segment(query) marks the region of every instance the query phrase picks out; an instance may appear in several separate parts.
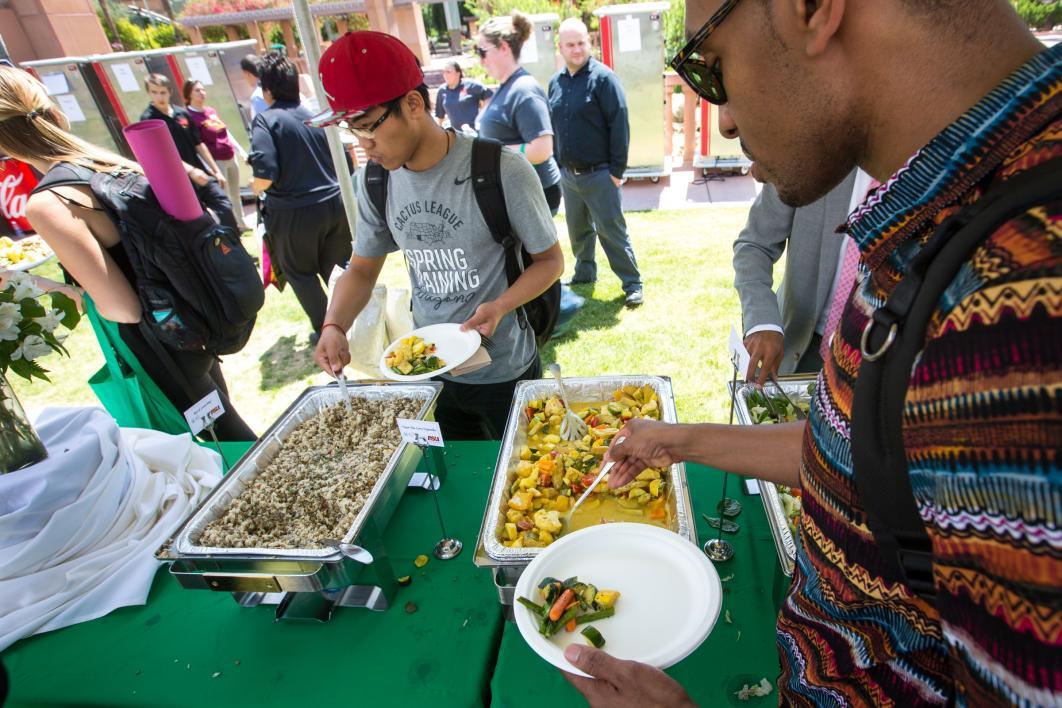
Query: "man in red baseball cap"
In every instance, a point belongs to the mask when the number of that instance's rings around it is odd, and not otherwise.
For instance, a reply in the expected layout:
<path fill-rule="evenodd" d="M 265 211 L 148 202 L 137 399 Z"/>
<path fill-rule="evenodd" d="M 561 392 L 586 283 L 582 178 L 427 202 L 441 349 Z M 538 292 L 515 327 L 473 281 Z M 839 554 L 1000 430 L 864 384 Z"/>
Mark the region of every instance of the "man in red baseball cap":
<path fill-rule="evenodd" d="M 517 380 L 540 377 L 541 368 L 533 330 L 516 310 L 548 289 L 563 273 L 563 261 L 554 225 L 534 168 L 522 155 L 502 148 L 497 171 L 506 198 L 504 207 L 516 239 L 531 256 L 531 262 L 511 284 L 506 277 L 505 250 L 494 239 L 476 201 L 471 176 L 473 138 L 441 128 L 432 117 L 429 94 L 415 56 L 400 40 L 380 32 L 349 32 L 327 49 L 318 67 L 329 109 L 312 120 L 317 126 L 345 122 L 375 166 L 368 166 L 358 174 L 358 217 L 353 255 L 347 270 L 336 283 L 314 359 L 331 376 L 351 361 L 346 333 L 369 298 L 388 253 L 402 249 L 411 278 L 414 323 L 418 326 L 452 322 L 491 338 L 490 365 L 460 376 L 441 375 L 444 386 L 435 411 L 445 437 L 452 439 L 501 438 Z M 368 186 L 369 172 L 382 179 L 374 182 Z"/>

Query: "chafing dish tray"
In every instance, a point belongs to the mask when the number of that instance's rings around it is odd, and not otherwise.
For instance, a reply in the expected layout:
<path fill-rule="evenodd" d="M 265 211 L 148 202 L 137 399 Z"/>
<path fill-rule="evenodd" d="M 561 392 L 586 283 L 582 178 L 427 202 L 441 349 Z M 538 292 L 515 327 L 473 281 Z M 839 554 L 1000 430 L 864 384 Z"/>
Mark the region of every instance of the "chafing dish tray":
<path fill-rule="evenodd" d="M 781 496 L 784 492 L 773 483 L 763 480 L 757 480 L 762 501 L 771 530 L 780 564 L 785 576 L 793 576 L 797 548 L 796 541 L 788 523 Z M 778 377 L 778 384 L 791 400 L 809 404 L 811 396 L 808 391 L 810 385 L 815 383 L 818 378 L 814 375 L 792 375 Z M 735 410 L 739 423 L 745 425 L 757 424 L 752 413 L 749 397 L 758 389 L 755 385 L 738 383 L 735 399 Z M 768 383 L 763 389 L 769 394 L 779 394 L 773 383 Z"/>
<path fill-rule="evenodd" d="M 498 537 L 505 524 L 504 510 L 508 502 L 521 447 L 527 443 L 527 418 L 525 410 L 531 400 L 546 398 L 559 392 L 553 380 L 520 381 L 516 387 L 504 437 L 501 444 L 490 495 L 482 522 L 474 561 L 478 566 L 496 568 L 495 578 L 503 604 L 511 604 L 511 587 L 522 570 L 543 548 L 512 548 L 504 546 Z M 661 420 L 673 423 L 678 421 L 670 379 L 666 377 L 642 375 L 565 378 L 565 385 L 573 402 L 582 403 L 612 401 L 614 391 L 628 385 L 639 386 L 650 385 L 656 393 L 661 410 Z M 676 463 L 666 471 L 669 479 L 668 493 L 669 529 L 696 544 L 696 533 L 683 463 Z"/>
<path fill-rule="evenodd" d="M 184 587 L 244 593 L 309 592 L 335 592 L 353 584 L 365 566 L 386 563 L 382 535 L 422 457 L 418 447 L 400 441 L 348 530 L 333 548 L 229 548 L 198 545 L 203 532 L 277 455 L 284 441 L 298 425 L 330 406 L 342 402 L 342 393 L 336 384 L 308 387 L 249 449 L 172 537 L 156 552 L 157 559 L 171 562 L 171 572 Z M 433 381 L 411 384 L 347 384 L 350 396 L 367 400 L 411 399 L 417 403 L 416 419 L 431 420 L 442 385 Z M 378 566 L 376 574 L 385 582 L 393 582 L 393 575 Z"/>

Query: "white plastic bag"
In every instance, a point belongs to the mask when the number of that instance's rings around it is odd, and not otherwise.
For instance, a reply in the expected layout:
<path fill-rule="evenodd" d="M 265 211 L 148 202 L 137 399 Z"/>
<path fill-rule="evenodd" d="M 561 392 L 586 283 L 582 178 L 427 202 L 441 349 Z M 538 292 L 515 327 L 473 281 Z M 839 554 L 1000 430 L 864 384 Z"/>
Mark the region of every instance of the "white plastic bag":
<path fill-rule="evenodd" d="M 348 335 L 351 358 L 348 368 L 352 370 L 351 379 L 380 378 L 379 361 L 389 342 L 386 325 L 385 308 L 387 293 L 386 285 L 375 286 L 368 301 L 356 320 Z"/>
<path fill-rule="evenodd" d="M 387 290 L 386 305 L 386 325 L 388 342 L 392 342 L 406 335 L 414 329 L 414 325 L 411 310 L 411 293 L 409 289 L 403 288 L 391 288 Z"/>

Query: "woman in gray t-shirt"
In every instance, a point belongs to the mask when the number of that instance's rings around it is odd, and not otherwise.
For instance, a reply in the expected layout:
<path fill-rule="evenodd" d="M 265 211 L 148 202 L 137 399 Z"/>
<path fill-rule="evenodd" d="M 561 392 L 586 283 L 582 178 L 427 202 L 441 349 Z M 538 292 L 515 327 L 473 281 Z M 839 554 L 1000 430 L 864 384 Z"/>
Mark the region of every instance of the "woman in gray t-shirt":
<path fill-rule="evenodd" d="M 514 11 L 511 15 L 491 18 L 483 26 L 477 38 L 476 52 L 489 75 L 501 83 L 490 103 L 480 116 L 480 136 L 497 140 L 523 154 L 535 168 L 545 193 L 550 212 L 555 215 L 559 207 L 561 197 L 559 169 L 553 155 L 553 131 L 545 92 L 535 79 L 518 64 L 521 48 L 530 35 L 532 28 L 531 20 L 524 14 Z"/>

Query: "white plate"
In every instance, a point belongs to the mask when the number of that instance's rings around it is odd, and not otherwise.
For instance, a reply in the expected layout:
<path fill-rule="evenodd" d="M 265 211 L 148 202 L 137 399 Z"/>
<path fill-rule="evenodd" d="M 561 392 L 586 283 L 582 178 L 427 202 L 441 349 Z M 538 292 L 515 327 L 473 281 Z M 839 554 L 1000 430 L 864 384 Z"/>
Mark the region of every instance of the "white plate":
<path fill-rule="evenodd" d="M 537 586 L 544 578 L 552 576 L 561 580 L 574 576 L 601 589 L 619 590 L 615 616 L 591 623 L 605 638 L 604 650 L 615 657 L 642 662 L 663 669 L 685 658 L 706 639 L 718 618 L 721 607 L 722 584 L 714 567 L 698 547 L 669 530 L 646 524 L 630 523 L 610 523 L 586 528 L 561 537 L 532 560 L 518 580 L 515 594 L 543 604 Z M 538 631 L 538 619 L 523 604 L 514 604 L 517 626 L 530 647 L 548 662 L 565 671 L 586 676 L 563 657 L 564 648 L 571 643 L 589 644 L 580 632 L 585 625 L 570 633 L 562 631 L 547 640 Z"/>
<path fill-rule="evenodd" d="M 413 382 L 426 380 L 459 366 L 469 359 L 479 348 L 481 344 L 480 334 L 473 330 L 462 332 L 458 323 L 441 323 L 420 328 L 412 331 L 390 344 L 383 353 L 379 361 L 379 369 L 384 376 L 392 380 L 406 382 Z M 401 340 L 415 335 L 427 342 L 436 344 L 436 355 L 446 362 L 445 366 L 429 373 L 409 376 L 394 373 L 385 363 L 387 355 L 396 348 Z"/>

